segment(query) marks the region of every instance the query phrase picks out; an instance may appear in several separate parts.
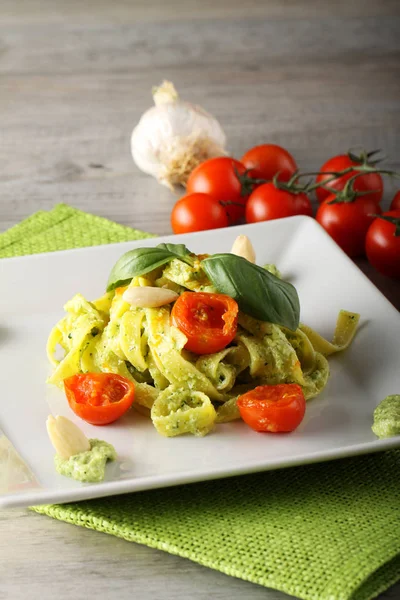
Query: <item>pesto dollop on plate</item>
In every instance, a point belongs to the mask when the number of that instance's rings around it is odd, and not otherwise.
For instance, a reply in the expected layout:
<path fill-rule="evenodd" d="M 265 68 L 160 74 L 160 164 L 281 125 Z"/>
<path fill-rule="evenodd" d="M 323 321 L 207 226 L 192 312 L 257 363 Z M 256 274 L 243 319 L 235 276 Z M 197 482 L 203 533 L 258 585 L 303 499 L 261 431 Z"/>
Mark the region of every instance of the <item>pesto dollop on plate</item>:
<path fill-rule="evenodd" d="M 90 450 L 71 456 L 67 460 L 58 455 L 55 456 L 55 468 L 59 474 L 75 479 L 82 482 L 99 482 L 104 479 L 105 471 L 105 467 L 108 460 L 112 461 L 117 458 L 117 453 L 112 445 L 104 441 L 96 439 L 89 439 Z"/>
<path fill-rule="evenodd" d="M 385 398 L 376 408 L 374 411 L 374 421 L 372 427 L 372 431 L 380 438 L 387 438 L 400 434 L 400 395 L 390 395 Z"/>

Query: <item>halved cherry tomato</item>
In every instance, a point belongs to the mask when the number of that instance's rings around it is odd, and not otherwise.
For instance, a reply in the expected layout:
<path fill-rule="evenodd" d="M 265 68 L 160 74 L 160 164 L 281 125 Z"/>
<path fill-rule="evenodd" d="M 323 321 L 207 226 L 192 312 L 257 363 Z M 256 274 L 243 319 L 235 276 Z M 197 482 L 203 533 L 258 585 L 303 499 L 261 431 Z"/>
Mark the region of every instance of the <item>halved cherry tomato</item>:
<path fill-rule="evenodd" d="M 246 206 L 246 223 L 252 223 L 276 219 L 296 215 L 303 215 L 312 216 L 312 207 L 309 197 L 304 193 L 293 193 L 277 188 L 272 182 L 261 185 L 254 190 L 250 196 Z"/>
<path fill-rule="evenodd" d="M 279 172 L 278 181 L 288 181 L 298 168 L 293 156 L 286 149 L 274 144 L 263 144 L 252 148 L 244 154 L 240 161 L 247 169 L 251 170 L 252 177 L 263 179 L 268 179 L 272 180 L 275 175 Z"/>
<path fill-rule="evenodd" d="M 298 384 L 278 384 L 276 385 L 269 385 L 259 386 L 239 397 L 237 403 L 242 419 L 254 430 L 260 432 L 290 432 L 297 428 L 303 419 L 305 414 L 306 403 L 302 389 Z"/>
<path fill-rule="evenodd" d="M 360 197 L 351 202 L 341 202 L 335 203 L 335 195 L 331 195 L 324 201 L 318 209 L 316 215 L 316 219 L 341 248 L 347 254 L 351 257 L 362 256 L 365 252 L 365 240 L 368 229 L 374 219 L 374 214 L 380 214 L 382 211 L 370 195 Z"/>
<path fill-rule="evenodd" d="M 75 414 L 84 420 L 94 425 L 105 425 L 113 422 L 123 415 L 131 406 L 134 400 L 134 383 L 124 377 L 117 374 L 107 373 L 85 373 L 74 375 L 64 380 L 64 387 L 69 405 Z"/>
<path fill-rule="evenodd" d="M 361 175 L 354 180 L 353 187 L 354 191 L 372 191 L 365 196 L 372 200 L 377 204 L 381 201 L 383 193 L 383 180 L 380 174 L 371 172 Z M 319 183 L 332 177 L 331 172 L 337 172 L 362 163 L 351 160 L 349 156 L 346 154 L 333 157 L 323 164 L 320 170 L 321 174 L 317 176 L 316 181 Z M 346 183 L 357 172 L 352 170 L 348 173 L 326 183 L 328 187 L 338 191 L 343 190 Z M 320 187 L 315 190 L 318 202 L 322 203 L 331 193 L 329 190 Z"/>
<path fill-rule="evenodd" d="M 394 196 L 390 206 L 390 210 L 395 210 L 400 209 L 400 190 L 396 192 L 396 193 Z"/>
<path fill-rule="evenodd" d="M 217 352 L 226 347 L 235 337 L 237 328 L 238 308 L 236 301 L 227 295 L 197 292 L 184 292 L 176 301 L 171 312 L 172 324 L 185 334 L 188 340 L 185 346 L 186 349 L 197 354 L 209 354 Z"/>
<path fill-rule="evenodd" d="M 204 193 L 212 196 L 223 204 L 231 223 L 235 223 L 244 216 L 246 202 L 249 195 L 242 195 L 242 185 L 237 175 L 238 172 L 241 176 L 246 170 L 243 164 L 233 158 L 225 157 L 218 157 L 207 160 L 199 165 L 193 170 L 188 179 L 186 189 L 188 194 L 197 193 Z"/>
<path fill-rule="evenodd" d="M 396 222 L 400 225 L 400 208 L 386 212 L 382 216 L 375 219 L 369 227 L 366 237 L 366 252 L 369 263 L 381 273 L 389 277 L 400 278 L 400 235 L 395 236 L 396 230 Z M 384 219 L 384 217 L 389 217 L 392 222 Z"/>
<path fill-rule="evenodd" d="M 229 223 L 226 211 L 222 204 L 215 198 L 207 194 L 201 193 L 193 193 L 185 196 L 178 200 L 173 209 L 171 215 L 171 225 L 174 233 L 176 234 L 192 232 L 219 228 L 228 226 Z"/>

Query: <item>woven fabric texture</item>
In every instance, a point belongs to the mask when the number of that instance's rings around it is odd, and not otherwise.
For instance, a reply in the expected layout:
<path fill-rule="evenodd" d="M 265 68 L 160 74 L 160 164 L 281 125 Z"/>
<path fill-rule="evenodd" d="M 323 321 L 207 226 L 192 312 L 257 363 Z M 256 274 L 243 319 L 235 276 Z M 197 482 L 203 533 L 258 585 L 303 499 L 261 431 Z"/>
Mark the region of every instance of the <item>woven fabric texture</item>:
<path fill-rule="evenodd" d="M 50 212 L 40 211 L 0 235 L 0 258 L 11 257 L 60 250 L 148 238 L 155 237 L 151 234 L 117 224 L 101 217 L 88 214 L 64 204 L 59 204 Z"/>
<path fill-rule="evenodd" d="M 289 469 L 70 504 L 32 507 L 35 511 L 67 522 L 104 532 L 181 556 L 236 577 L 274 588 L 306 600 L 370 600 L 400 579 L 400 450 L 372 455 Z M 40 213 L 0 236 L 0 257 L 135 239 L 148 235 L 61 205 L 49 213 Z"/>

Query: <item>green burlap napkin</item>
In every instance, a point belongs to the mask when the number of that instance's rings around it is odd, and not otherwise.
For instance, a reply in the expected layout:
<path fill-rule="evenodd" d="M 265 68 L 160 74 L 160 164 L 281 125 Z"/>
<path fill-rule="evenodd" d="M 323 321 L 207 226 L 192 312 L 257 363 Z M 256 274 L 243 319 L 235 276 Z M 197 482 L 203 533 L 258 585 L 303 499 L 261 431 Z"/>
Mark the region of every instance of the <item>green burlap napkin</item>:
<path fill-rule="evenodd" d="M 366 456 L 289 469 L 71 504 L 38 506 L 34 508 L 37 512 L 71 523 L 100 531 L 176 554 L 230 575 L 280 590 L 306 600 L 367 600 L 376 596 L 400 578 L 400 492 L 399 473 L 400 451 L 392 451 Z M 150 235 L 89 215 L 61 204 L 49 213 L 38 213 L 0 236 L 0 257 L 136 239 Z"/>
<path fill-rule="evenodd" d="M 152 234 L 129 228 L 100 217 L 88 214 L 64 204 L 58 204 L 50 212 L 40 211 L 0 235 L 0 258 L 12 257 L 16 256 L 98 245 L 154 237 Z"/>

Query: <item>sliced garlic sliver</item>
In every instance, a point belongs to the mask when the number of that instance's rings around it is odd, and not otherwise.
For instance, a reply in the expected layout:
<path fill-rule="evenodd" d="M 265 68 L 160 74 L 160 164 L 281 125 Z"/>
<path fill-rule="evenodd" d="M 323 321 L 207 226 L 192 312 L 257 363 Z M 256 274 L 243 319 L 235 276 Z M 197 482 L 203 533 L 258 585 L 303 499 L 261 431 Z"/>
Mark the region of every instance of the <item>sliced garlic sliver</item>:
<path fill-rule="evenodd" d="M 254 263 L 256 262 L 256 256 L 254 248 L 249 238 L 245 235 L 239 235 L 236 239 L 232 247 L 231 252 L 236 255 L 244 258 L 248 260 L 249 262 Z"/>
<path fill-rule="evenodd" d="M 163 306 L 174 302 L 180 295 L 170 289 L 147 286 L 143 286 L 141 287 L 130 287 L 123 293 L 123 300 L 125 301 L 133 306 L 144 308 L 154 308 Z"/>
<path fill-rule="evenodd" d="M 90 450 L 90 445 L 89 441 L 79 427 L 67 418 L 62 416 L 58 416 L 54 417 L 50 415 L 47 420 L 46 424 L 47 430 L 50 440 L 58 455 L 63 458 L 67 459 L 71 456 Z"/>

